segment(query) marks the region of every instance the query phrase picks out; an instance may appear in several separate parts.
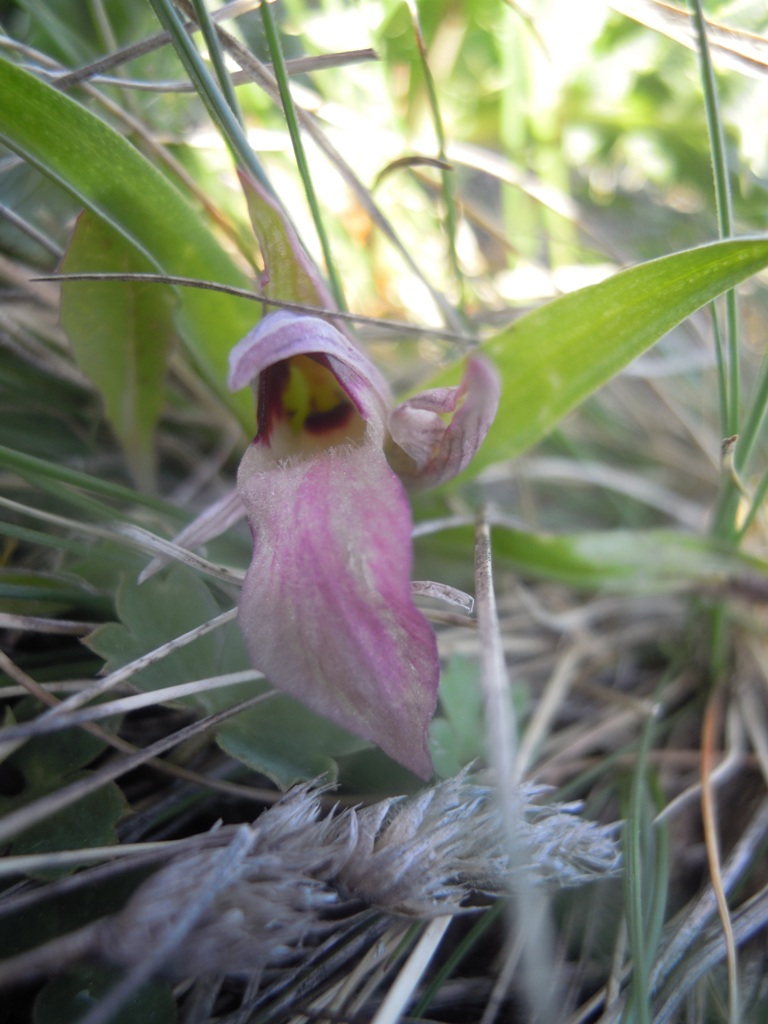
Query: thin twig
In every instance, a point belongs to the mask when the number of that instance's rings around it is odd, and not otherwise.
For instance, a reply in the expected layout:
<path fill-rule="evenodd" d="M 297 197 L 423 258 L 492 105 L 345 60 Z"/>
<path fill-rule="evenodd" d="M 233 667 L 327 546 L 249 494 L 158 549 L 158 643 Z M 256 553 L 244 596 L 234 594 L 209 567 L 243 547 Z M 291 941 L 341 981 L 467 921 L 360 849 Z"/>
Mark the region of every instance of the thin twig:
<path fill-rule="evenodd" d="M 36 632 L 51 635 L 63 635 L 84 636 L 96 628 L 97 623 L 58 619 L 54 619 L 37 616 L 19 615 L 4 612 L 0 612 L 0 629 L 18 630 L 24 632 Z"/>
<path fill-rule="evenodd" d="M 264 296 L 258 292 L 229 285 L 181 276 L 149 273 L 79 273 L 73 274 L 41 275 L 31 279 L 35 281 L 137 281 L 210 290 L 254 301 L 265 305 L 333 320 L 342 320 L 374 327 L 411 336 L 422 336 L 458 342 L 467 345 L 476 345 L 476 340 L 464 333 L 421 326 L 348 312 L 343 312 Z"/>
<path fill-rule="evenodd" d="M 153 649 L 115 670 L 108 675 L 61 702 L 50 711 L 50 715 L 67 713 L 89 702 L 128 680 L 136 674 L 203 636 L 234 620 L 237 615 L 237 609 L 233 608 Z"/>
<path fill-rule="evenodd" d="M 31 722 L 9 727 L 0 731 L 0 742 L 22 738 L 26 739 L 55 732 L 113 716 L 129 713 L 145 707 L 171 703 L 185 697 L 197 696 L 225 687 L 263 680 L 263 674 L 254 670 L 245 670 L 216 677 L 210 677 L 171 686 L 157 688 L 151 691 L 119 698 L 112 701 L 82 710 L 48 717 L 41 716 Z M 55 710 L 59 712 L 61 708 L 60 703 Z"/>
<path fill-rule="evenodd" d="M 160 553 L 182 562 L 192 568 L 230 583 L 241 584 L 244 577 L 243 573 L 217 565 L 146 530 L 128 523 L 121 523 L 110 529 L 88 522 L 75 520 L 51 513 L 1 497 L 0 504 L 14 511 L 42 521 L 67 528 L 86 535 L 133 547 L 154 554 Z"/>

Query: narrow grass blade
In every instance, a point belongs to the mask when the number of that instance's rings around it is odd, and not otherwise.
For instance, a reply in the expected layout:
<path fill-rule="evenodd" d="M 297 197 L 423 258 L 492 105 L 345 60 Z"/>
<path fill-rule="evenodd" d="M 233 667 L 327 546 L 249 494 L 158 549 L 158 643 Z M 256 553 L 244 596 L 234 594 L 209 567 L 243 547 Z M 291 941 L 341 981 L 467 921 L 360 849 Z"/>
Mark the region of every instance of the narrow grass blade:
<path fill-rule="evenodd" d="M 457 224 L 457 207 L 453 181 L 453 169 L 447 158 L 445 136 L 436 87 L 429 64 L 426 46 L 423 36 L 415 3 L 410 3 L 410 7 L 421 67 L 426 86 L 433 125 L 438 144 L 438 151 L 443 197 L 445 208 L 445 223 L 448 245 L 448 255 L 459 295 L 459 306 L 463 305 L 464 289 L 464 280 L 459 263 L 456 246 Z"/>
<path fill-rule="evenodd" d="M 298 121 L 288 82 L 288 77 L 281 45 L 270 3 L 262 3 L 261 10 L 265 33 L 270 50 L 286 123 L 289 131 L 296 161 L 323 253 L 331 287 L 337 306 L 341 309 L 346 309 L 342 287 L 337 273 L 303 145 Z"/>
<path fill-rule="evenodd" d="M 620 530 L 563 534 L 548 534 L 521 529 L 496 516 L 489 518 L 494 528 L 493 543 L 495 556 L 506 559 L 520 572 L 578 587 L 616 592 L 656 594 L 708 589 L 715 594 L 728 587 L 737 589 L 753 584 L 757 600 L 760 589 L 768 587 L 768 561 L 748 555 L 713 538 L 672 530 Z M 470 526 L 445 527 L 437 540 L 425 536 L 418 542 L 427 550 L 436 543 L 443 556 L 454 550 L 463 555 L 471 541 Z"/>
<path fill-rule="evenodd" d="M 187 33 L 174 5 L 168 0 L 149 0 L 158 19 L 171 38 L 173 44 L 200 97 L 235 157 L 271 192 L 271 186 L 260 164 L 248 143 L 238 118 L 214 82 L 193 41 Z M 187 4 L 187 12 L 194 18 L 194 8 Z"/>
<path fill-rule="evenodd" d="M 57 463 L 35 457 L 0 445 L 0 465 L 16 473 L 24 479 L 34 484 L 42 480 L 56 481 L 69 487 L 75 487 L 117 501 L 124 506 L 139 505 L 173 518 L 176 522 L 186 518 L 183 512 L 169 503 L 150 495 L 146 495 L 127 487 L 71 469 Z"/>
<path fill-rule="evenodd" d="M 654 950 L 650 949 L 646 932 L 648 903 L 656 901 L 649 896 L 650 885 L 656 886 L 659 880 L 648 875 L 647 843 L 653 842 L 653 833 L 648 834 L 648 824 L 652 821 L 646 777 L 647 761 L 653 735 L 653 723 L 651 719 L 644 728 L 633 776 L 629 810 L 626 823 L 624 860 L 625 902 L 629 947 L 632 957 L 632 973 L 628 1003 L 621 1023 L 651 1024 L 650 1007 L 650 994 L 648 984 Z"/>
<path fill-rule="evenodd" d="M 243 119 L 239 107 L 232 80 L 226 68 L 223 55 L 213 23 L 206 6 L 205 0 L 192 0 L 198 23 L 203 34 L 210 58 L 214 68 L 221 93 L 238 123 L 243 126 Z"/>

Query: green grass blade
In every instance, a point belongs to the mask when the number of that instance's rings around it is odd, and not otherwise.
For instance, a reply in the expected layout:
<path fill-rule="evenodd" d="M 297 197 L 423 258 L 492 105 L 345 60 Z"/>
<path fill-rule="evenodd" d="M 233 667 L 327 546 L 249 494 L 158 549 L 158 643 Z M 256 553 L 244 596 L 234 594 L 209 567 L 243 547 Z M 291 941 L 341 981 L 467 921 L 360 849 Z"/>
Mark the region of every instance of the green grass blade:
<path fill-rule="evenodd" d="M 474 925 L 446 958 L 435 975 L 428 984 L 416 1005 L 412 1009 L 410 1015 L 411 1019 L 418 1020 L 422 1017 L 439 991 L 442 985 L 448 980 L 474 948 L 488 929 L 496 922 L 507 906 L 503 901 L 499 901 L 496 905 L 483 912 Z"/>
<path fill-rule="evenodd" d="M 17 539 L 38 547 L 44 548 L 48 547 L 79 556 L 84 557 L 90 553 L 92 546 L 89 542 L 60 536 L 49 532 L 36 530 L 12 524 L 0 519 L 0 535 Z M 103 557 L 110 557 L 105 549 Z"/>
<path fill-rule="evenodd" d="M 734 468 L 737 477 L 745 471 L 755 446 L 760 438 L 764 421 L 768 412 L 768 358 L 764 357 L 759 379 L 734 451 Z M 725 473 L 723 480 L 723 484 L 713 522 L 713 531 L 716 535 L 726 537 L 741 537 L 744 531 L 736 528 L 736 516 L 740 499 L 740 490 L 736 479 L 732 473 Z"/>
<path fill-rule="evenodd" d="M 728 583 L 747 586 L 750 578 L 760 587 L 768 577 L 768 561 L 750 556 L 715 538 L 666 529 L 604 531 L 562 534 L 537 533 L 515 528 L 492 518 L 494 556 L 508 561 L 521 573 L 574 586 L 638 594 L 672 593 L 688 589 L 719 588 Z M 471 528 L 462 526 L 420 539 L 417 544 L 426 552 L 433 550 L 434 544 L 445 558 L 454 551 L 459 555 L 465 552 L 471 539 Z"/>
<path fill-rule="evenodd" d="M 443 195 L 445 207 L 445 225 L 448 243 L 448 256 L 458 291 L 459 305 L 463 307 L 464 293 L 464 279 L 460 266 L 456 249 L 457 217 L 456 201 L 453 183 L 453 171 L 449 163 L 446 152 L 445 136 L 435 82 L 428 62 L 426 46 L 423 36 L 415 4 L 410 11 L 412 18 L 422 72 L 424 76 L 433 125 L 438 144 L 438 155 L 444 166 L 440 169 Z"/>
<path fill-rule="evenodd" d="M 717 214 L 720 237 L 725 240 L 733 236 L 733 218 L 724 133 L 718 98 L 717 87 L 709 47 L 701 0 L 691 0 L 700 61 L 701 77 L 710 143 L 714 181 Z M 740 418 L 740 392 L 737 312 L 735 293 L 730 289 L 725 297 L 726 307 L 726 336 L 728 356 L 728 364 L 723 368 L 727 375 L 727 391 L 728 395 L 727 416 L 724 425 L 724 435 L 732 435 L 738 431 Z"/>
<path fill-rule="evenodd" d="M 239 124 L 243 126 L 243 120 L 232 81 L 226 68 L 223 55 L 215 28 L 209 14 L 204 0 L 192 0 L 198 23 L 201 29 L 222 95 Z"/>
<path fill-rule="evenodd" d="M 745 470 L 755 445 L 761 436 L 761 429 L 768 410 L 768 357 L 764 357 L 760 375 L 745 423 L 740 433 L 734 456 L 735 466 L 738 472 Z"/>
<path fill-rule="evenodd" d="M 748 532 L 758 512 L 762 506 L 768 494 L 768 471 L 763 475 L 753 495 L 749 510 L 739 531 L 737 539 L 741 541 Z"/>
<path fill-rule="evenodd" d="M 721 333 L 716 302 L 712 302 L 709 306 L 713 331 L 717 372 L 718 397 L 720 420 L 720 432 L 722 437 L 728 436 L 729 406 L 729 392 L 728 365 Z"/>
<path fill-rule="evenodd" d="M 495 422 L 471 466 L 459 479 L 466 480 L 493 462 L 518 456 L 546 435 L 568 413 L 695 310 L 768 265 L 768 238 L 752 238 L 717 242 L 650 261 L 621 272 L 603 282 L 559 297 L 525 316 L 480 347 L 494 362 L 502 378 L 502 399 Z M 462 368 L 455 364 L 429 382 L 430 387 L 457 384 Z"/>
<path fill-rule="evenodd" d="M 645 776 L 648 756 L 653 735 L 653 723 L 651 719 L 644 729 L 633 774 L 629 809 L 625 826 L 624 861 L 625 908 L 629 946 L 632 956 L 632 973 L 629 996 L 622 1023 L 633 1021 L 637 1024 L 651 1024 L 648 982 L 652 961 L 652 950 L 649 956 L 646 934 L 647 884 L 656 880 L 647 877 L 644 835 L 649 821 L 649 795 Z"/>
<path fill-rule="evenodd" d="M 209 114 L 236 158 L 271 192 L 271 186 L 245 135 L 237 116 L 217 87 L 198 51 L 193 41 L 185 30 L 176 10 L 170 0 L 149 0 L 159 21 L 171 37 L 175 49 Z"/>
<path fill-rule="evenodd" d="M 333 257 L 313 183 L 309 166 L 304 149 L 297 117 L 291 94 L 282 48 L 269 3 L 262 3 L 261 8 L 262 18 L 273 64 L 273 70 L 277 81 L 284 113 L 292 144 L 296 161 L 323 253 L 331 288 L 338 308 L 342 310 L 346 310 L 343 292 L 334 263 Z"/>
<path fill-rule="evenodd" d="M 653 876 L 655 884 L 646 913 L 645 933 L 646 937 L 646 960 L 650 965 L 654 963 L 663 928 L 668 901 L 669 876 L 671 857 L 670 828 L 667 820 L 656 820 L 653 824 L 654 853 Z M 651 789 L 651 796 L 657 809 L 663 808 L 665 801 L 656 777 L 652 777 L 649 781 Z"/>
<path fill-rule="evenodd" d="M 186 517 L 185 513 L 169 503 L 155 497 L 135 491 L 130 488 L 68 468 L 58 463 L 46 460 L 0 445 L 0 465 L 15 472 L 24 479 L 33 484 L 39 481 L 55 481 L 115 500 L 124 506 L 138 505 L 170 517 L 175 521 L 183 521 Z"/>

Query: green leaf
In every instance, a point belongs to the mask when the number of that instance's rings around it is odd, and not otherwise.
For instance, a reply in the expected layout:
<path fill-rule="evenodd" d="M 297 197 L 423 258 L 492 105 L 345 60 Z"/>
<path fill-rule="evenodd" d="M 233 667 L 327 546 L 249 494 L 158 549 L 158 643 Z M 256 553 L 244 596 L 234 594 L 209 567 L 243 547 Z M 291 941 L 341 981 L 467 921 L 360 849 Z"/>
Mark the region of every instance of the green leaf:
<path fill-rule="evenodd" d="M 10 62 L 0 59 L 0 141 L 62 186 L 133 244 L 158 271 L 247 288 L 249 283 L 211 233 L 200 211 L 190 204 L 178 189 L 120 134 L 76 102 Z M 252 401 L 245 393 L 233 397 L 226 388 L 228 352 L 248 332 L 260 314 L 256 305 L 247 300 L 192 288 L 179 289 L 179 332 L 202 375 L 251 432 L 253 425 Z"/>
<path fill-rule="evenodd" d="M 96 629 L 86 640 L 87 646 L 106 661 L 105 671 L 110 672 L 218 616 L 223 610 L 206 583 L 195 572 L 177 564 L 164 574 L 158 574 L 140 586 L 132 577 L 123 578 L 118 591 L 116 606 L 120 623 L 108 623 Z M 192 641 L 131 677 L 132 684 L 148 691 L 250 668 L 236 623 L 231 622 Z M 253 682 L 199 694 L 193 698 L 182 699 L 210 713 L 229 706 L 259 690 Z"/>
<path fill-rule="evenodd" d="M 440 709 L 445 717 L 434 718 L 430 726 L 430 749 L 437 774 L 445 778 L 455 776 L 463 766 L 485 753 L 485 734 L 482 692 L 479 683 L 477 662 L 468 658 L 457 656 L 450 659 L 441 675 L 439 693 Z"/>
<path fill-rule="evenodd" d="M 23 775 L 27 785 L 43 790 L 53 776 L 59 777 L 76 772 L 85 767 L 105 750 L 106 742 L 86 731 L 75 729 L 66 729 L 51 734 L 43 738 L 33 739 L 23 745 L 11 757 L 15 769 Z M 17 722 L 29 721 L 40 709 L 38 702 L 30 698 L 15 706 L 15 718 Z"/>
<path fill-rule="evenodd" d="M 81 368 L 99 390 L 105 402 L 107 416 L 125 452 L 135 480 L 145 490 L 153 490 L 155 463 L 153 445 L 154 429 L 163 407 L 168 356 L 174 339 L 173 314 L 175 300 L 171 289 L 141 282 L 70 282 L 63 284 L 61 294 L 61 320 Z M 83 272 L 146 273 L 153 270 L 152 264 L 118 233 L 93 214 L 86 212 L 79 218 L 61 269 L 64 274 Z"/>
<path fill-rule="evenodd" d="M 3 925 L 0 929 L 0 959 L 5 959 L 32 949 L 61 935 L 82 927 L 97 919 L 121 910 L 138 886 L 150 873 L 146 867 L 138 870 L 126 866 L 118 873 L 112 873 L 107 879 L 99 878 L 98 870 L 87 882 L 71 888 L 61 887 L 55 897 L 37 901 L 34 906 L 24 906 L 3 915 Z"/>
<path fill-rule="evenodd" d="M 747 555 L 715 539 L 664 529 L 640 530 L 621 530 L 560 535 L 531 532 L 496 524 L 491 528 L 494 554 L 511 562 L 520 572 L 581 587 L 631 593 L 662 593 L 689 589 L 695 585 L 715 587 L 729 581 L 737 582 L 750 577 L 768 577 L 768 562 Z M 471 549 L 472 531 L 469 526 L 442 532 L 439 537 L 422 539 L 418 544 L 428 551 L 432 543 L 439 544 L 444 558 L 452 549 L 467 551 Z"/>
<path fill-rule="evenodd" d="M 501 403 L 493 426 L 469 469 L 459 478 L 465 480 L 493 462 L 517 456 L 545 436 L 569 412 L 691 313 L 768 265 L 768 239 L 742 239 L 714 243 L 654 260 L 621 272 L 606 281 L 563 296 L 520 318 L 509 328 L 484 343 L 481 349 L 495 363 L 503 382 Z M 455 365 L 429 382 L 431 387 L 457 384 L 462 369 Z"/>
<path fill-rule="evenodd" d="M 329 782 L 335 782 L 338 772 L 334 758 L 361 750 L 369 746 L 367 742 L 346 732 L 286 695 L 277 694 L 262 704 L 239 715 L 222 726 L 217 735 L 217 743 L 226 753 L 269 778 L 283 791 L 296 783 L 322 777 Z"/>
<path fill-rule="evenodd" d="M 486 722 L 484 710 L 484 700 L 479 677 L 479 667 L 476 660 L 458 655 L 450 658 L 441 674 L 439 693 L 439 707 L 444 717 L 436 717 L 430 725 L 430 748 L 436 773 L 443 778 L 452 777 L 474 760 L 485 757 L 487 751 Z M 529 702 L 527 687 L 517 678 L 510 694 L 513 715 L 518 722 L 527 714 Z"/>
<path fill-rule="evenodd" d="M 100 966 L 75 968 L 52 980 L 41 990 L 35 1001 L 33 1013 L 34 1024 L 75 1024 L 84 1019 L 115 986 L 123 976 L 121 970 Z M 176 1003 L 169 988 L 153 981 L 142 986 L 134 993 L 116 1015 L 110 1016 L 110 1024 L 173 1024 L 176 1020 Z"/>

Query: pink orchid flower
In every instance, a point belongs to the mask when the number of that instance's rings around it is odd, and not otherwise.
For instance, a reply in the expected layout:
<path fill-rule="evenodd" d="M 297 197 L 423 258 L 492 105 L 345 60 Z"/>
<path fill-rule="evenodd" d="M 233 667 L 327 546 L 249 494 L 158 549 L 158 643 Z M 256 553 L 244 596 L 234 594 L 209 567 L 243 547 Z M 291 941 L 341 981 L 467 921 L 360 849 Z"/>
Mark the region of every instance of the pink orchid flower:
<path fill-rule="evenodd" d="M 413 602 L 410 582 L 412 562 L 411 510 L 401 476 L 414 486 L 433 486 L 453 477 L 468 464 L 489 429 L 499 401 L 499 385 L 495 372 L 482 358 L 470 358 L 461 386 L 424 392 L 393 410 L 390 390 L 370 360 L 333 326 L 317 318 L 281 311 L 265 317 L 230 353 L 230 389 L 253 385 L 257 404 L 257 434 L 239 466 L 238 488 L 254 537 L 253 557 L 244 582 L 239 607 L 239 625 L 253 663 L 277 687 L 344 728 L 380 746 L 389 755 L 424 779 L 432 774 L 427 733 L 437 700 L 439 665 L 435 634 Z"/>

